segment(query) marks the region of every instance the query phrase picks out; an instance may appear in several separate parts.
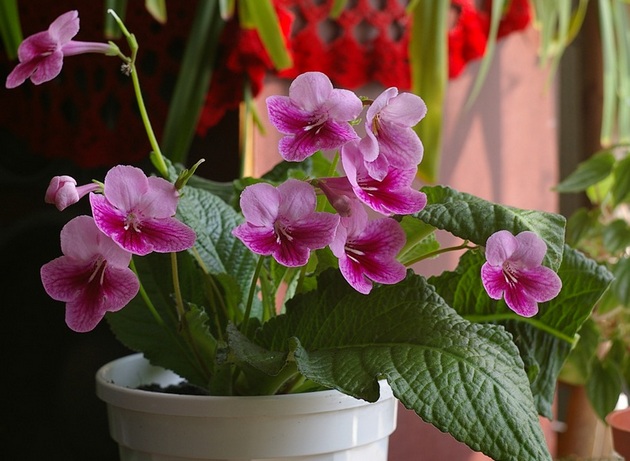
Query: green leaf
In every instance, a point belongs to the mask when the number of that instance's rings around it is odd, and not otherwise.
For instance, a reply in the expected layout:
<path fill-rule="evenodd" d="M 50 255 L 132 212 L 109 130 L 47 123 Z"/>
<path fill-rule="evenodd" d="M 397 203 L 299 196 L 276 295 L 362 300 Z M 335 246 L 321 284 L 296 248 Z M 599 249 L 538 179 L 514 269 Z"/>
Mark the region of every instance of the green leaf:
<path fill-rule="evenodd" d="M 165 155 L 175 163 L 186 164 L 189 149 L 193 139 L 196 127 L 210 82 L 214 62 L 220 34 L 225 23 L 220 16 L 217 0 L 205 0 L 198 3 L 197 9 L 185 50 L 169 109 L 162 139 L 162 149 Z"/>
<path fill-rule="evenodd" d="M 579 192 L 584 191 L 589 187 L 607 178 L 612 173 L 615 162 L 615 158 L 611 151 L 606 150 L 595 154 L 585 161 L 580 163 L 575 171 L 562 181 L 556 188 L 557 191 L 562 193 Z"/>
<path fill-rule="evenodd" d="M 590 317 L 584 323 L 582 327 L 579 331 L 579 339 L 576 345 L 570 353 L 561 371 L 559 378 L 562 381 L 577 386 L 584 386 L 586 383 L 591 373 L 593 359 L 595 358 L 599 344 L 600 334 L 596 324 Z"/>
<path fill-rule="evenodd" d="M 615 219 L 603 228 L 602 235 L 604 245 L 607 252 L 612 255 L 619 255 L 623 256 L 627 248 L 630 247 L 630 227 L 625 219 Z"/>
<path fill-rule="evenodd" d="M 569 247 L 565 247 L 565 254 L 558 272 L 563 284 L 560 294 L 551 301 L 539 304 L 539 313 L 531 318 L 520 317 L 508 308 L 505 302 L 491 299 L 484 290 L 479 274 L 485 259 L 479 251 L 468 252 L 462 257 L 456 270 L 429 279 L 446 302 L 467 319 L 474 322 L 502 324 L 512 334 L 525 362 L 527 372 L 532 380 L 531 384 L 539 412 L 550 417 L 558 374 L 575 341 L 577 333 L 612 280 L 612 276 L 608 270 Z"/>
<path fill-rule="evenodd" d="M 173 283 L 170 271 L 165 271 L 163 267 L 169 267 L 169 255 L 154 253 L 144 257 L 134 257 L 136 269 L 144 291 L 122 310 L 107 314 L 106 318 L 116 337 L 130 349 L 143 352 L 146 358 L 154 364 L 170 369 L 197 386 L 207 388 L 213 372 L 216 343 L 213 336 L 209 331 L 209 319 L 204 309 L 197 307 L 206 303 L 202 290 L 197 289 L 204 281 L 201 273 L 195 269 L 195 264 L 188 253 L 178 253 L 178 262 L 182 294 L 186 303 L 186 312 L 182 319 L 178 319 L 173 298 Z"/>
<path fill-rule="evenodd" d="M 145 0 L 145 8 L 151 15 L 155 20 L 161 24 L 165 24 L 167 21 L 167 17 L 166 0 Z"/>
<path fill-rule="evenodd" d="M 422 98 L 429 109 L 423 120 L 414 127 L 424 145 L 424 157 L 419 166 L 418 175 L 424 180 L 430 183 L 436 182 L 439 170 L 442 139 L 442 119 L 448 71 L 447 53 L 448 17 L 450 2 L 444 1 L 416 1 L 409 4 L 407 11 L 411 13 L 411 27 L 409 49 L 412 92 Z"/>
<path fill-rule="evenodd" d="M 630 306 L 630 258 L 624 257 L 618 261 L 613 269 L 612 268 L 615 278 L 611 286 L 611 290 L 623 306 Z"/>
<path fill-rule="evenodd" d="M 614 168 L 613 175 L 612 196 L 613 194 L 613 205 L 616 206 L 628 199 L 630 194 L 630 155 L 628 155 L 616 163 Z"/>
<path fill-rule="evenodd" d="M 269 0 L 242 0 L 238 3 L 242 27 L 252 27 L 256 29 L 264 46 L 272 61 L 276 70 L 283 70 L 289 68 L 293 65 L 292 60 L 287 48 L 277 14 L 271 1 Z"/>
<path fill-rule="evenodd" d="M 440 246 L 435 236 L 435 228 L 419 220 L 408 216 L 404 216 L 401 221 L 401 226 L 405 232 L 406 236 L 406 244 L 398 255 L 398 259 L 403 265 L 408 266 L 419 260 L 428 254 L 438 250 Z"/>
<path fill-rule="evenodd" d="M 587 396 L 593 408 L 598 416 L 603 420 L 615 407 L 617 403 L 622 389 L 621 384 L 621 378 L 618 369 L 606 360 L 602 361 L 595 359 L 592 365 L 592 371 L 589 380 L 586 385 L 586 390 Z"/>
<path fill-rule="evenodd" d="M 601 226 L 598 219 L 600 214 L 596 211 L 592 212 L 585 208 L 581 208 L 572 214 L 567 223 L 566 242 L 572 246 L 578 246 L 583 240 L 587 239 L 593 235 L 593 231 L 597 232 L 601 232 Z"/>
<path fill-rule="evenodd" d="M 20 44 L 23 40 L 20 17 L 18 9 L 17 0 L 0 0 L 0 37 L 2 40 L 7 57 L 11 60 L 15 60 L 17 57 L 17 50 Z"/>
<path fill-rule="evenodd" d="M 288 304 L 286 316 L 278 317 L 265 324 L 257 338 L 257 344 L 271 351 L 285 351 L 292 346 L 299 370 L 312 381 L 370 401 L 378 399 L 378 378 L 386 378 L 397 397 L 407 407 L 412 409 L 424 420 L 449 433 L 475 450 L 483 451 L 494 459 L 509 460 L 550 460 L 519 353 L 510 336 L 501 327 L 473 324 L 458 316 L 422 277 L 410 273 L 406 280 L 394 286 L 374 287 L 368 304 L 365 297 L 352 289 L 336 271 L 328 271 L 320 278 L 318 291 L 297 296 Z M 295 338 L 290 346 L 285 339 L 290 337 Z"/>
<path fill-rule="evenodd" d="M 413 216 L 439 229 L 443 229 L 460 238 L 484 246 L 489 236 L 501 229 L 507 230 L 515 235 L 523 231 L 532 231 L 539 235 L 545 242 L 549 248 L 544 262 L 556 271 L 562 259 L 564 230 L 566 222 L 565 218 L 560 215 L 546 212 L 527 210 L 495 204 L 466 193 L 461 193 L 451 188 L 440 186 L 422 187 L 428 198 L 428 204 L 426 208 Z"/>
<path fill-rule="evenodd" d="M 182 221 L 197 231 L 197 239 L 194 248 L 198 253 L 208 273 L 216 275 L 225 288 L 225 298 L 230 308 L 244 307 L 255 270 L 257 259 L 237 238 L 232 235 L 232 230 L 242 222 L 242 216 L 218 197 L 206 190 L 190 187 L 186 187 L 179 203 L 178 214 Z"/>

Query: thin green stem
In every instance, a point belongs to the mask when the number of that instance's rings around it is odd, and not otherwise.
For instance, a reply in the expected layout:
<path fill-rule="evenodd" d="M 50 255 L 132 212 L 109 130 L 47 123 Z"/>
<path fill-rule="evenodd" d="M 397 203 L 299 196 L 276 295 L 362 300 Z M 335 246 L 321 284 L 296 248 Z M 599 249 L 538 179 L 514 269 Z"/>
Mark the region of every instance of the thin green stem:
<path fill-rule="evenodd" d="M 251 283 L 244 315 L 243 324 L 242 322 L 241 332 L 246 333 L 249 320 L 251 313 L 252 307 L 258 279 L 263 264 L 264 258 L 261 254 L 259 257 L 258 261 Z"/>
<path fill-rule="evenodd" d="M 124 24 L 117 14 L 111 8 L 107 12 L 114 17 L 127 41 L 132 54 L 130 59 L 126 63 L 127 69 L 131 76 L 135 95 L 143 124 L 149 140 L 152 151 L 151 160 L 158 171 L 163 177 L 168 178 L 168 168 L 151 124 L 141 91 L 141 87 L 135 65 L 136 58 L 139 46 L 134 35 L 129 32 Z"/>
<path fill-rule="evenodd" d="M 416 258 L 410 260 L 405 263 L 409 266 L 423 260 L 433 258 L 447 252 L 454 251 L 469 249 L 475 249 L 479 246 L 468 246 L 469 241 L 464 241 L 462 244 L 454 246 L 441 248 L 437 250 L 427 253 Z"/>
<path fill-rule="evenodd" d="M 177 311 L 178 319 L 181 322 L 185 314 L 185 311 L 179 278 L 178 264 L 177 259 L 177 253 L 171 252 L 170 254 L 171 262 L 172 280 L 175 297 L 176 311 Z"/>
<path fill-rule="evenodd" d="M 517 314 L 507 313 L 502 314 L 486 315 L 476 315 L 462 316 L 467 320 L 474 323 L 487 323 L 508 320 L 514 320 L 524 322 L 550 334 L 555 337 L 568 343 L 574 345 L 576 341 L 576 338 L 567 335 L 534 318 L 529 318 L 518 316 Z"/>

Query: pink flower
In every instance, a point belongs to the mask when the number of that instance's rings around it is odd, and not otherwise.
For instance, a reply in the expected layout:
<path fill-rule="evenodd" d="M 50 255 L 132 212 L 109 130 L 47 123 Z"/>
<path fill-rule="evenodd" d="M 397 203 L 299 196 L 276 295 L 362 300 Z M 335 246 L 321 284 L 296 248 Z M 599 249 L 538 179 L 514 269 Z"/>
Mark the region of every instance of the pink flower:
<path fill-rule="evenodd" d="M 67 223 L 61 231 L 61 242 L 62 256 L 42 266 L 40 273 L 43 285 L 49 296 L 56 300 L 66 302 L 66 323 L 73 331 L 84 332 L 92 330 L 100 321 L 106 313 L 119 310 L 130 302 L 140 289 L 137 277 L 128 267 L 132 255 L 122 249 L 98 230 L 92 218 L 88 216 L 78 216 Z"/>
<path fill-rule="evenodd" d="M 405 266 L 395 259 L 406 242 L 406 236 L 398 222 L 391 218 L 384 218 L 368 221 L 367 214 L 359 202 L 353 208 L 351 215 L 347 218 L 342 218 L 334 240 L 330 245 L 332 252 L 339 260 L 339 268 L 343 276 L 354 289 L 363 294 L 369 294 L 372 288 L 372 283 L 394 284 L 403 280 L 406 274 Z"/>
<path fill-rule="evenodd" d="M 482 266 L 481 275 L 483 285 L 490 298 L 499 300 L 503 297 L 509 308 L 521 316 L 530 317 L 538 312 L 538 302 L 546 302 L 557 296 L 562 286 L 561 280 L 555 272 L 549 268 L 541 265 L 547 249 L 545 242 L 533 232 L 526 231 L 514 236 L 508 231 L 503 230 L 495 233 L 488 238 L 486 245 L 486 256 L 487 262 Z"/>
<path fill-rule="evenodd" d="M 271 96 L 267 98 L 268 113 L 271 123 L 285 136 L 280 140 L 279 149 L 281 156 L 288 161 L 301 161 L 319 150 L 336 149 L 349 141 L 359 137 L 348 122 L 355 119 L 362 111 L 362 102 L 353 92 L 343 89 L 334 89 L 331 82 L 325 74 L 318 72 L 308 72 L 298 76 L 292 83 L 289 90 L 289 96 Z"/>
<path fill-rule="evenodd" d="M 88 53 L 116 54 L 118 49 L 116 45 L 104 43 L 74 41 L 70 40 L 79 32 L 79 19 L 77 11 L 70 11 L 61 15 L 50 24 L 48 30 L 34 34 L 24 40 L 18 48 L 18 58 L 20 62 L 6 78 L 6 88 L 14 88 L 22 84 L 29 77 L 35 86 L 51 80 L 59 74 L 62 68 L 64 56 Z"/>
<path fill-rule="evenodd" d="M 75 179 L 66 175 L 53 177 L 50 182 L 45 194 L 45 203 L 54 204 L 60 211 L 77 202 L 90 192 L 98 190 L 101 185 L 93 183 L 77 187 L 77 183 Z"/>
<path fill-rule="evenodd" d="M 359 147 L 363 155 L 370 176 L 381 181 L 387 173 L 389 166 L 399 169 L 405 170 L 417 167 L 422 158 L 423 152 L 422 143 L 412 128 L 425 116 L 427 109 L 423 100 L 416 95 L 409 93 L 398 94 L 397 88 L 393 87 L 387 89 L 376 98 L 367 110 L 365 125 L 367 136 L 362 139 Z"/>
<path fill-rule="evenodd" d="M 342 162 L 347 178 L 356 196 L 364 203 L 374 210 L 384 215 L 397 214 L 410 214 L 418 212 L 426 206 L 427 201 L 426 194 L 414 189 L 412 184 L 417 172 L 417 167 L 402 169 L 387 166 L 383 177 L 379 180 L 372 177 L 368 172 L 357 142 L 350 142 L 342 147 Z"/>
<path fill-rule="evenodd" d="M 162 253 L 182 251 L 193 246 L 197 235 L 193 230 L 173 217 L 176 212 L 179 195 L 177 190 L 173 184 L 161 178 L 155 177 L 146 177 L 142 170 L 136 167 L 119 165 L 109 170 L 104 181 L 104 195 L 90 193 L 90 201 L 95 222 L 99 229 L 126 250 L 136 255 L 145 255 L 153 251 Z"/>
<path fill-rule="evenodd" d="M 307 263 L 312 249 L 325 248 L 332 240 L 339 222 L 339 216 L 330 213 L 316 212 L 316 195 L 312 186 L 302 181 L 291 179 L 276 188 L 269 184 L 259 183 L 247 187 L 241 195 L 240 204 L 246 222 L 235 228 L 232 233 L 238 238 L 253 252 L 262 255 L 272 255 L 279 263 L 289 267 L 298 267 Z"/>

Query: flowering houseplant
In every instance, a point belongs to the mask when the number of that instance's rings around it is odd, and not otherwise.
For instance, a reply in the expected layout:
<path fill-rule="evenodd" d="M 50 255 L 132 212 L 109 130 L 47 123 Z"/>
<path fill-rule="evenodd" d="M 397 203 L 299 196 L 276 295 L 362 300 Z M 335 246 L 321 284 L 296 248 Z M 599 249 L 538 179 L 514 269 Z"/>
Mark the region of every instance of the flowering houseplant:
<path fill-rule="evenodd" d="M 69 176 L 53 177 L 45 198 L 62 210 L 88 195 L 93 214 L 72 219 L 61 232 L 62 256 L 42 266 L 42 282 L 50 296 L 65 303 L 67 324 L 77 331 L 90 331 L 104 316 L 119 340 L 213 395 L 251 395 L 299 392 L 330 388 L 370 401 L 378 399 L 378 379 L 386 379 L 399 400 L 426 421 L 497 460 L 550 459 L 537 414 L 550 416 L 556 378 L 581 326 L 612 279 L 607 270 L 564 244 L 564 218 L 556 214 L 501 206 L 441 185 L 415 190 L 412 183 L 422 156 L 422 144 L 411 128 L 421 121 L 427 109 L 420 97 L 390 87 L 373 100 L 359 98 L 350 91 L 334 88 L 324 73 L 304 73 L 295 79 L 288 95 L 268 98 L 269 119 L 284 136 L 278 147 L 284 161 L 260 179 L 245 178 L 223 186 L 195 176 L 196 164 L 187 169 L 168 163 L 155 139 L 143 101 L 135 61 L 137 47 L 134 36 L 119 22 L 132 51 L 129 58 L 114 44 L 77 43 L 78 13 L 69 11 L 55 20 L 48 30 L 27 38 L 19 50 L 20 63 L 7 78 L 7 87 L 50 80 L 60 72 L 64 57 L 78 52 L 97 52 L 121 57 L 124 72 L 130 76 L 153 151 L 151 157 L 157 176 L 125 164 L 112 168 L 102 181 L 80 186 Z M 450 250 L 465 250 L 456 269 L 425 280 L 406 267 Z M 441 248 L 434 235 L 437 229 L 448 231 L 464 241 L 455 248 Z M 332 162 L 321 150 L 335 152 Z"/>

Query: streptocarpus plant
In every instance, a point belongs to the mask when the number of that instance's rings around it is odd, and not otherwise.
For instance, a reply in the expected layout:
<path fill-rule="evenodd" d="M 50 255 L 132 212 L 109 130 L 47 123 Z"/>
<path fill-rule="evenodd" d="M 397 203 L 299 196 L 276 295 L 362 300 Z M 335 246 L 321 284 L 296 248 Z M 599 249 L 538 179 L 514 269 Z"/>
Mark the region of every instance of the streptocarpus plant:
<path fill-rule="evenodd" d="M 335 87 L 323 73 L 309 72 L 296 78 L 287 94 L 268 99 L 269 118 L 283 136 L 278 149 L 284 161 L 262 178 L 244 178 L 223 186 L 194 176 L 196 165 L 186 169 L 168 163 L 156 141 L 142 97 L 135 61 L 136 41 L 119 20 L 131 50 L 131 58 L 117 51 L 132 82 L 151 145 L 156 177 L 129 165 L 115 166 L 101 182 L 79 187 L 67 175 L 54 178 L 45 196 L 61 210 L 88 195 L 93 215 L 74 219 L 62 230 L 62 256 L 42 267 L 42 283 L 52 297 L 66 303 L 68 326 L 82 332 L 90 329 L 104 316 L 121 342 L 214 395 L 251 395 L 304 392 L 328 387 L 371 402 L 378 398 L 378 380 L 387 380 L 397 398 L 426 421 L 496 460 L 550 460 L 550 456 L 537 415 L 550 416 L 556 379 L 581 326 L 612 279 L 608 270 L 564 244 L 565 219 L 558 214 L 501 206 L 441 185 L 414 190 L 412 183 L 423 155 L 422 144 L 412 129 L 428 110 L 419 96 L 389 88 L 372 101 Z M 433 236 L 437 228 L 463 239 L 457 249 L 466 249 L 456 269 L 427 279 L 407 268 L 414 263 L 446 251 Z M 8 75 L 9 86 L 36 75 L 48 51 L 42 48 L 20 53 L 21 69 Z M 71 11 L 56 20 L 72 28 L 79 17 Z M 366 134 L 362 138 L 354 128 L 362 122 Z M 55 77 L 55 70 L 34 83 Z M 81 247 L 69 249 L 69 238 Z M 332 153 L 332 162 L 321 151 Z"/>

